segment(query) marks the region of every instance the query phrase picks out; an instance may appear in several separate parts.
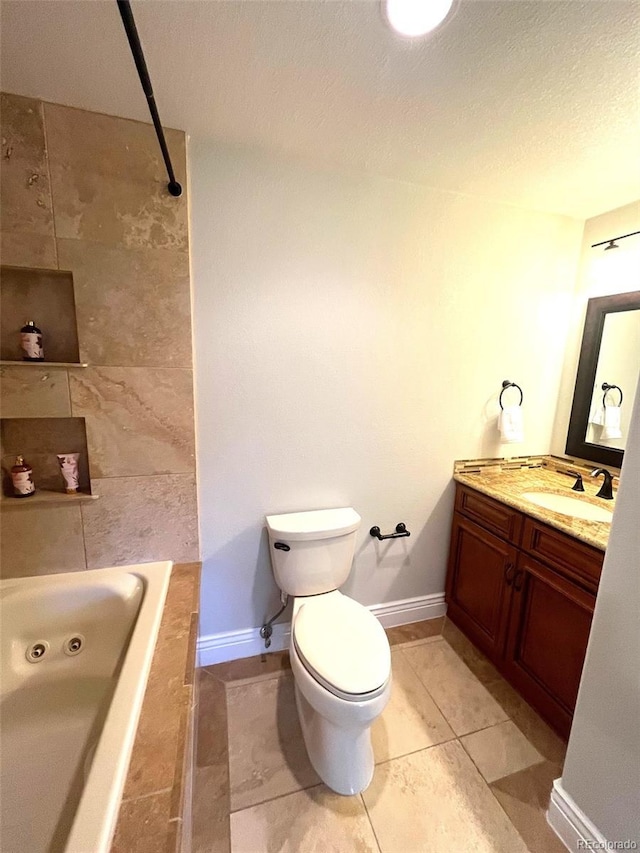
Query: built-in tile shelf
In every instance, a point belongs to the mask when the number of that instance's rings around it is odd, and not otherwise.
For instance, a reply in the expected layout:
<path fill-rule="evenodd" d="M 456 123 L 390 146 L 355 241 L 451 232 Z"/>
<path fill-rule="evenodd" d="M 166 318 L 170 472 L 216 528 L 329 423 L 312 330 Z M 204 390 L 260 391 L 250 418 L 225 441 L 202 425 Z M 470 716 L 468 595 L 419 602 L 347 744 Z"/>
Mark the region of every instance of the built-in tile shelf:
<path fill-rule="evenodd" d="M 2 473 L 3 508 L 10 505 L 39 505 L 57 503 L 74 503 L 92 500 L 86 433 L 85 418 L 71 417 L 31 417 L 27 418 L 0 418 L 0 462 Z M 32 467 L 36 494 L 26 498 L 14 498 L 11 477 L 11 468 L 19 455 Z M 78 453 L 78 477 L 79 493 L 67 495 L 57 456 L 66 453 Z"/>
<path fill-rule="evenodd" d="M 20 343 L 20 329 L 31 319 L 42 331 L 45 358 L 50 359 L 49 364 L 79 365 L 80 358 L 73 277 L 70 271 L 25 268 L 2 266 L 0 270 L 0 358 L 13 364 L 22 363 L 23 354 Z"/>
<path fill-rule="evenodd" d="M 100 495 L 96 495 L 83 492 L 79 492 L 75 494 L 68 494 L 64 492 L 42 489 L 37 489 L 34 495 L 24 498 L 17 498 L 4 495 L 0 495 L 0 503 L 4 507 L 14 506 L 17 507 L 23 507 L 46 504 L 50 505 L 54 504 L 59 505 L 65 504 L 70 505 L 80 503 L 90 502 L 98 499 Z"/>
<path fill-rule="evenodd" d="M 82 368 L 87 368 L 89 363 L 69 362 L 56 362 L 13 360 L 0 360 L 0 366 L 20 366 L 31 367 L 67 369 Z"/>

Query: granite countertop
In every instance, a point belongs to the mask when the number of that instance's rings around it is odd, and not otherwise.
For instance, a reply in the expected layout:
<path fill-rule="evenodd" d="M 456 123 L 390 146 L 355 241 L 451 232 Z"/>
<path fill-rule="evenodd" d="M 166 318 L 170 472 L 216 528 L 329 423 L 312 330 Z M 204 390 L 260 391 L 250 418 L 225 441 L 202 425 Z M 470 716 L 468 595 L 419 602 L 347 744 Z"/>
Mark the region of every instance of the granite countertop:
<path fill-rule="evenodd" d="M 552 464 L 555 457 L 541 457 L 537 464 L 526 464 L 521 467 L 506 467 L 497 465 L 476 466 L 475 471 L 469 463 L 456 463 L 455 481 L 512 507 L 600 550 L 606 550 L 611 527 L 611 523 L 586 520 L 570 516 L 541 507 L 523 498 L 523 492 L 540 491 L 576 498 L 586 502 L 613 510 L 616 501 L 606 501 L 595 496 L 602 483 L 600 478 L 596 481 L 585 475 L 590 466 L 577 464 L 567 465 L 567 471 L 556 470 L 564 466 Z M 575 473 L 583 473 L 585 493 L 574 493 L 571 488 L 575 480 Z"/>

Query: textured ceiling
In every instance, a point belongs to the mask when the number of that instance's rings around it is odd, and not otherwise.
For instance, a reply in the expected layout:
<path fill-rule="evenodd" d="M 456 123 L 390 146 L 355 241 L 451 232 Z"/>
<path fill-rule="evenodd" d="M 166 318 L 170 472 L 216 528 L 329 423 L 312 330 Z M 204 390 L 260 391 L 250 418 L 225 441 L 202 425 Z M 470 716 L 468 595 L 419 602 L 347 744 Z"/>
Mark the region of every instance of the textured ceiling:
<path fill-rule="evenodd" d="M 409 42 L 395 37 L 383 23 L 379 2 L 296 1 L 136 0 L 132 3 L 163 122 L 195 135 L 244 146 L 257 146 L 342 169 L 370 172 L 584 218 L 640 198 L 640 4 L 615 0 L 462 0 L 453 19 L 427 41 Z M 108 113 L 149 120 L 115 1 L 5 0 L 2 4 L 2 89 Z"/>

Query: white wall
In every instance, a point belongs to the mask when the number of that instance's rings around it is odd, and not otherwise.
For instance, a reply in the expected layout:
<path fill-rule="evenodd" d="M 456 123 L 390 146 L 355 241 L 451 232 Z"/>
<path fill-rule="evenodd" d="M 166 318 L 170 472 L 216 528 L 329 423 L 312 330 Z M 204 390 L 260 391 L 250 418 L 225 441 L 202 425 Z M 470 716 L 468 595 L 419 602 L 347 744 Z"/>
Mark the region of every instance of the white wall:
<path fill-rule="evenodd" d="M 640 531 L 639 518 L 640 496 L 640 394 L 639 390 L 623 465 L 609 545 L 605 557 L 593 621 L 561 783 L 578 808 L 609 842 L 639 841 L 640 837 L 640 681 L 639 672 L 640 650 Z"/>
<path fill-rule="evenodd" d="M 640 230 L 640 200 L 588 220 L 585 224 L 576 289 L 569 311 L 569 331 L 552 442 L 552 452 L 562 455 L 565 451 L 567 434 L 587 304 L 589 298 L 632 291 L 640 288 L 640 235 L 621 241 L 618 249 L 604 251 L 604 247 L 592 249 L 592 244 L 623 234 Z M 626 414 L 630 412 L 632 400 L 630 391 L 625 400 Z"/>
<path fill-rule="evenodd" d="M 207 635 L 260 625 L 277 603 L 263 528 L 263 514 L 352 504 L 364 518 L 347 592 L 367 605 L 443 591 L 453 494 L 452 467 L 454 459 L 545 452 L 549 450 L 583 223 L 392 180 L 328 173 L 255 154 L 236 152 L 194 140 L 190 149 L 200 514 L 203 560 L 201 634 Z M 521 384 L 525 392 L 526 440 L 522 445 L 500 445 L 495 426 L 499 386 L 505 377 Z M 389 531 L 400 521 L 406 522 L 412 537 L 381 546 L 367 535 L 373 523 Z"/>

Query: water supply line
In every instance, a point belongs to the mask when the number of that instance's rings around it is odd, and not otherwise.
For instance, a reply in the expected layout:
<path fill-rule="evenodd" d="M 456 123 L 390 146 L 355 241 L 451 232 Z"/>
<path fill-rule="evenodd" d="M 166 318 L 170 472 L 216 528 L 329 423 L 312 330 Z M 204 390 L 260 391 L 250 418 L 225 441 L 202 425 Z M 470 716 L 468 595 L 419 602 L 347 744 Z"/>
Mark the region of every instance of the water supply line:
<path fill-rule="evenodd" d="M 182 187 L 176 179 L 156 104 L 152 86 L 145 59 L 129 0 L 116 0 L 133 57 L 153 122 L 169 179 L 168 190 L 172 196 L 179 197 L 182 193 Z"/>
<path fill-rule="evenodd" d="M 272 625 L 279 616 L 283 613 L 287 606 L 288 602 L 288 595 L 285 593 L 281 593 L 281 598 L 282 606 L 275 615 L 265 622 L 261 628 L 259 633 L 265 644 L 265 649 L 269 648 L 271 644 L 271 638 L 273 631 Z"/>

